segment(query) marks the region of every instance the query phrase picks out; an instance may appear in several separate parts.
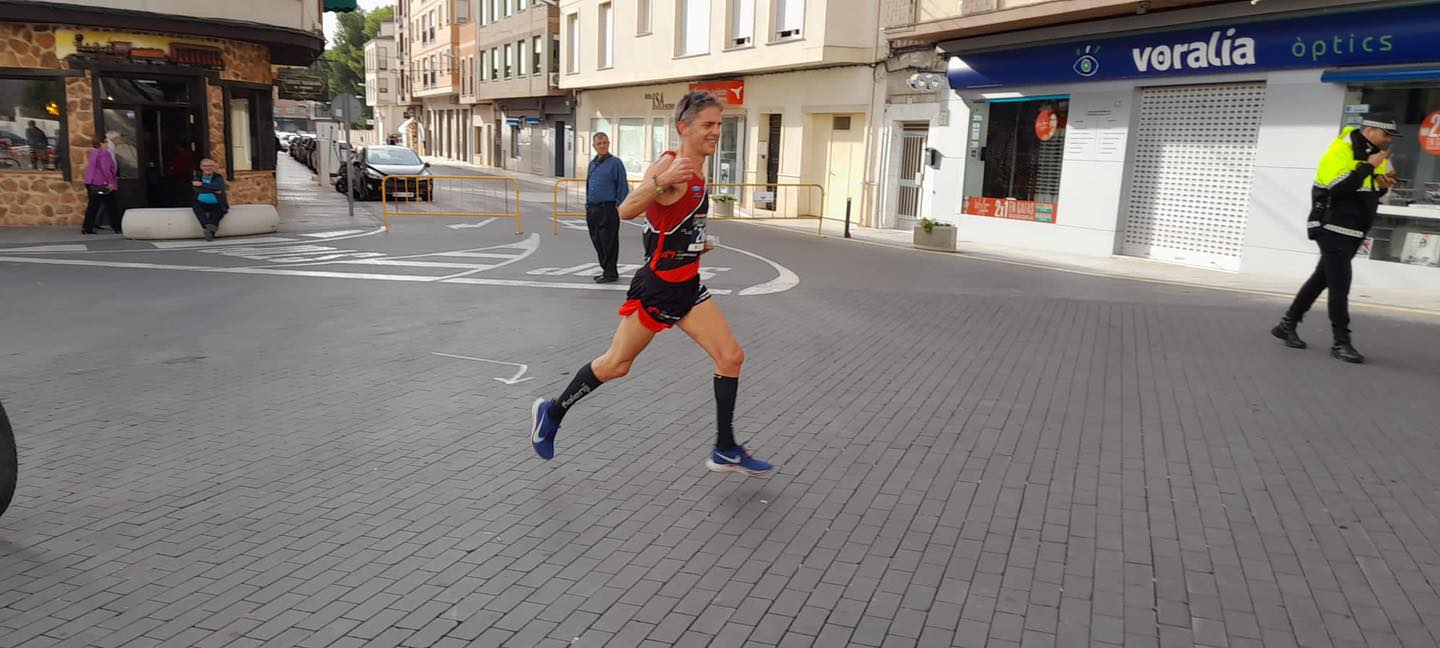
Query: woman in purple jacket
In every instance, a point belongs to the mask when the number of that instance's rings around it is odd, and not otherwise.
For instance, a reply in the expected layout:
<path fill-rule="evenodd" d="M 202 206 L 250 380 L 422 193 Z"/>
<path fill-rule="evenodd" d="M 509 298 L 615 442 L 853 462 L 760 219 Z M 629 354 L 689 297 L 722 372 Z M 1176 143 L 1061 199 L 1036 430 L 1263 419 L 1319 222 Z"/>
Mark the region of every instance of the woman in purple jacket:
<path fill-rule="evenodd" d="M 88 201 L 82 230 L 83 234 L 95 234 L 99 212 L 103 206 L 109 218 L 112 230 L 121 233 L 121 217 L 116 200 L 116 193 L 118 186 L 115 158 L 108 149 L 109 143 L 103 139 L 95 139 L 92 143 L 92 151 L 89 155 L 84 180 L 88 194 Z"/>

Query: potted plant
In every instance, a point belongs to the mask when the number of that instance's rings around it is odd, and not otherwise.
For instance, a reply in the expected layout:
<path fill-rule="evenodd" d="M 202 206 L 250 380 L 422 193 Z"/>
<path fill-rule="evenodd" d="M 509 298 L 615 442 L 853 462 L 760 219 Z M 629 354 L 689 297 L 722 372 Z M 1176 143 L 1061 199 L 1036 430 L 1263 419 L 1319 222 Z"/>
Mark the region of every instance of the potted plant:
<path fill-rule="evenodd" d="M 953 225 L 928 218 L 922 218 L 914 228 L 913 245 L 922 249 L 952 252 L 956 251 L 956 229 Z"/>
<path fill-rule="evenodd" d="M 711 196 L 712 207 L 711 217 L 730 218 L 734 217 L 735 196 L 725 193 L 716 193 Z"/>

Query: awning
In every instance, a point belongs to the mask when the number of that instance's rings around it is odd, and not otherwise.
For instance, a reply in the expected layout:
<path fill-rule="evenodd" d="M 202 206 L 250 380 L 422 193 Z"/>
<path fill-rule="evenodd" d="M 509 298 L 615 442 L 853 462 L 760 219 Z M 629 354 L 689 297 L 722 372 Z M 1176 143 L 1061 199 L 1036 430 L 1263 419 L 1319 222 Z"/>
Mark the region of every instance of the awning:
<path fill-rule="evenodd" d="M 325 12 L 347 13 L 358 9 L 358 0 L 324 0 L 323 4 L 323 8 Z"/>
<path fill-rule="evenodd" d="M 1344 68 L 1328 70 L 1322 74 L 1322 81 L 1332 83 L 1375 82 L 1393 82 L 1435 80 L 1440 80 L 1440 66 L 1431 65 L 1422 67 L 1408 66 L 1376 67 L 1368 68 Z"/>

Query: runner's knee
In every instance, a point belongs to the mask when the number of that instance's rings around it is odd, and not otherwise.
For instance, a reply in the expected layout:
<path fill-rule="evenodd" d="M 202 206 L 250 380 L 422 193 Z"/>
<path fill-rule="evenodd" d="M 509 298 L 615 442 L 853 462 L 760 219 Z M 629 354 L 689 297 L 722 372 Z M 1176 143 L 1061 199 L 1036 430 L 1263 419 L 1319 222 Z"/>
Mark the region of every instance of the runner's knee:
<path fill-rule="evenodd" d="M 634 361 L 626 360 L 622 361 L 616 360 L 612 360 L 603 356 L 592 363 L 592 371 L 599 380 L 606 382 L 620 378 L 628 374 Z"/>
<path fill-rule="evenodd" d="M 738 374 L 745 358 L 743 348 L 738 344 L 734 344 L 729 346 L 721 348 L 716 354 L 714 359 L 717 367 L 721 372 L 727 375 Z"/>

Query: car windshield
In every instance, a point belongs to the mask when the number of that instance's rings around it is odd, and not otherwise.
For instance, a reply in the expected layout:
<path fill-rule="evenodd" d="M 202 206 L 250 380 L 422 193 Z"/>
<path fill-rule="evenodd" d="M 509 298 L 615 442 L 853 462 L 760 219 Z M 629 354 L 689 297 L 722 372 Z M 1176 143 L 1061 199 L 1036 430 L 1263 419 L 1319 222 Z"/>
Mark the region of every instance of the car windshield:
<path fill-rule="evenodd" d="M 402 148 L 387 148 L 383 149 L 368 149 L 366 156 L 367 162 L 371 164 L 394 165 L 418 165 L 422 163 L 417 154 L 413 150 Z"/>

